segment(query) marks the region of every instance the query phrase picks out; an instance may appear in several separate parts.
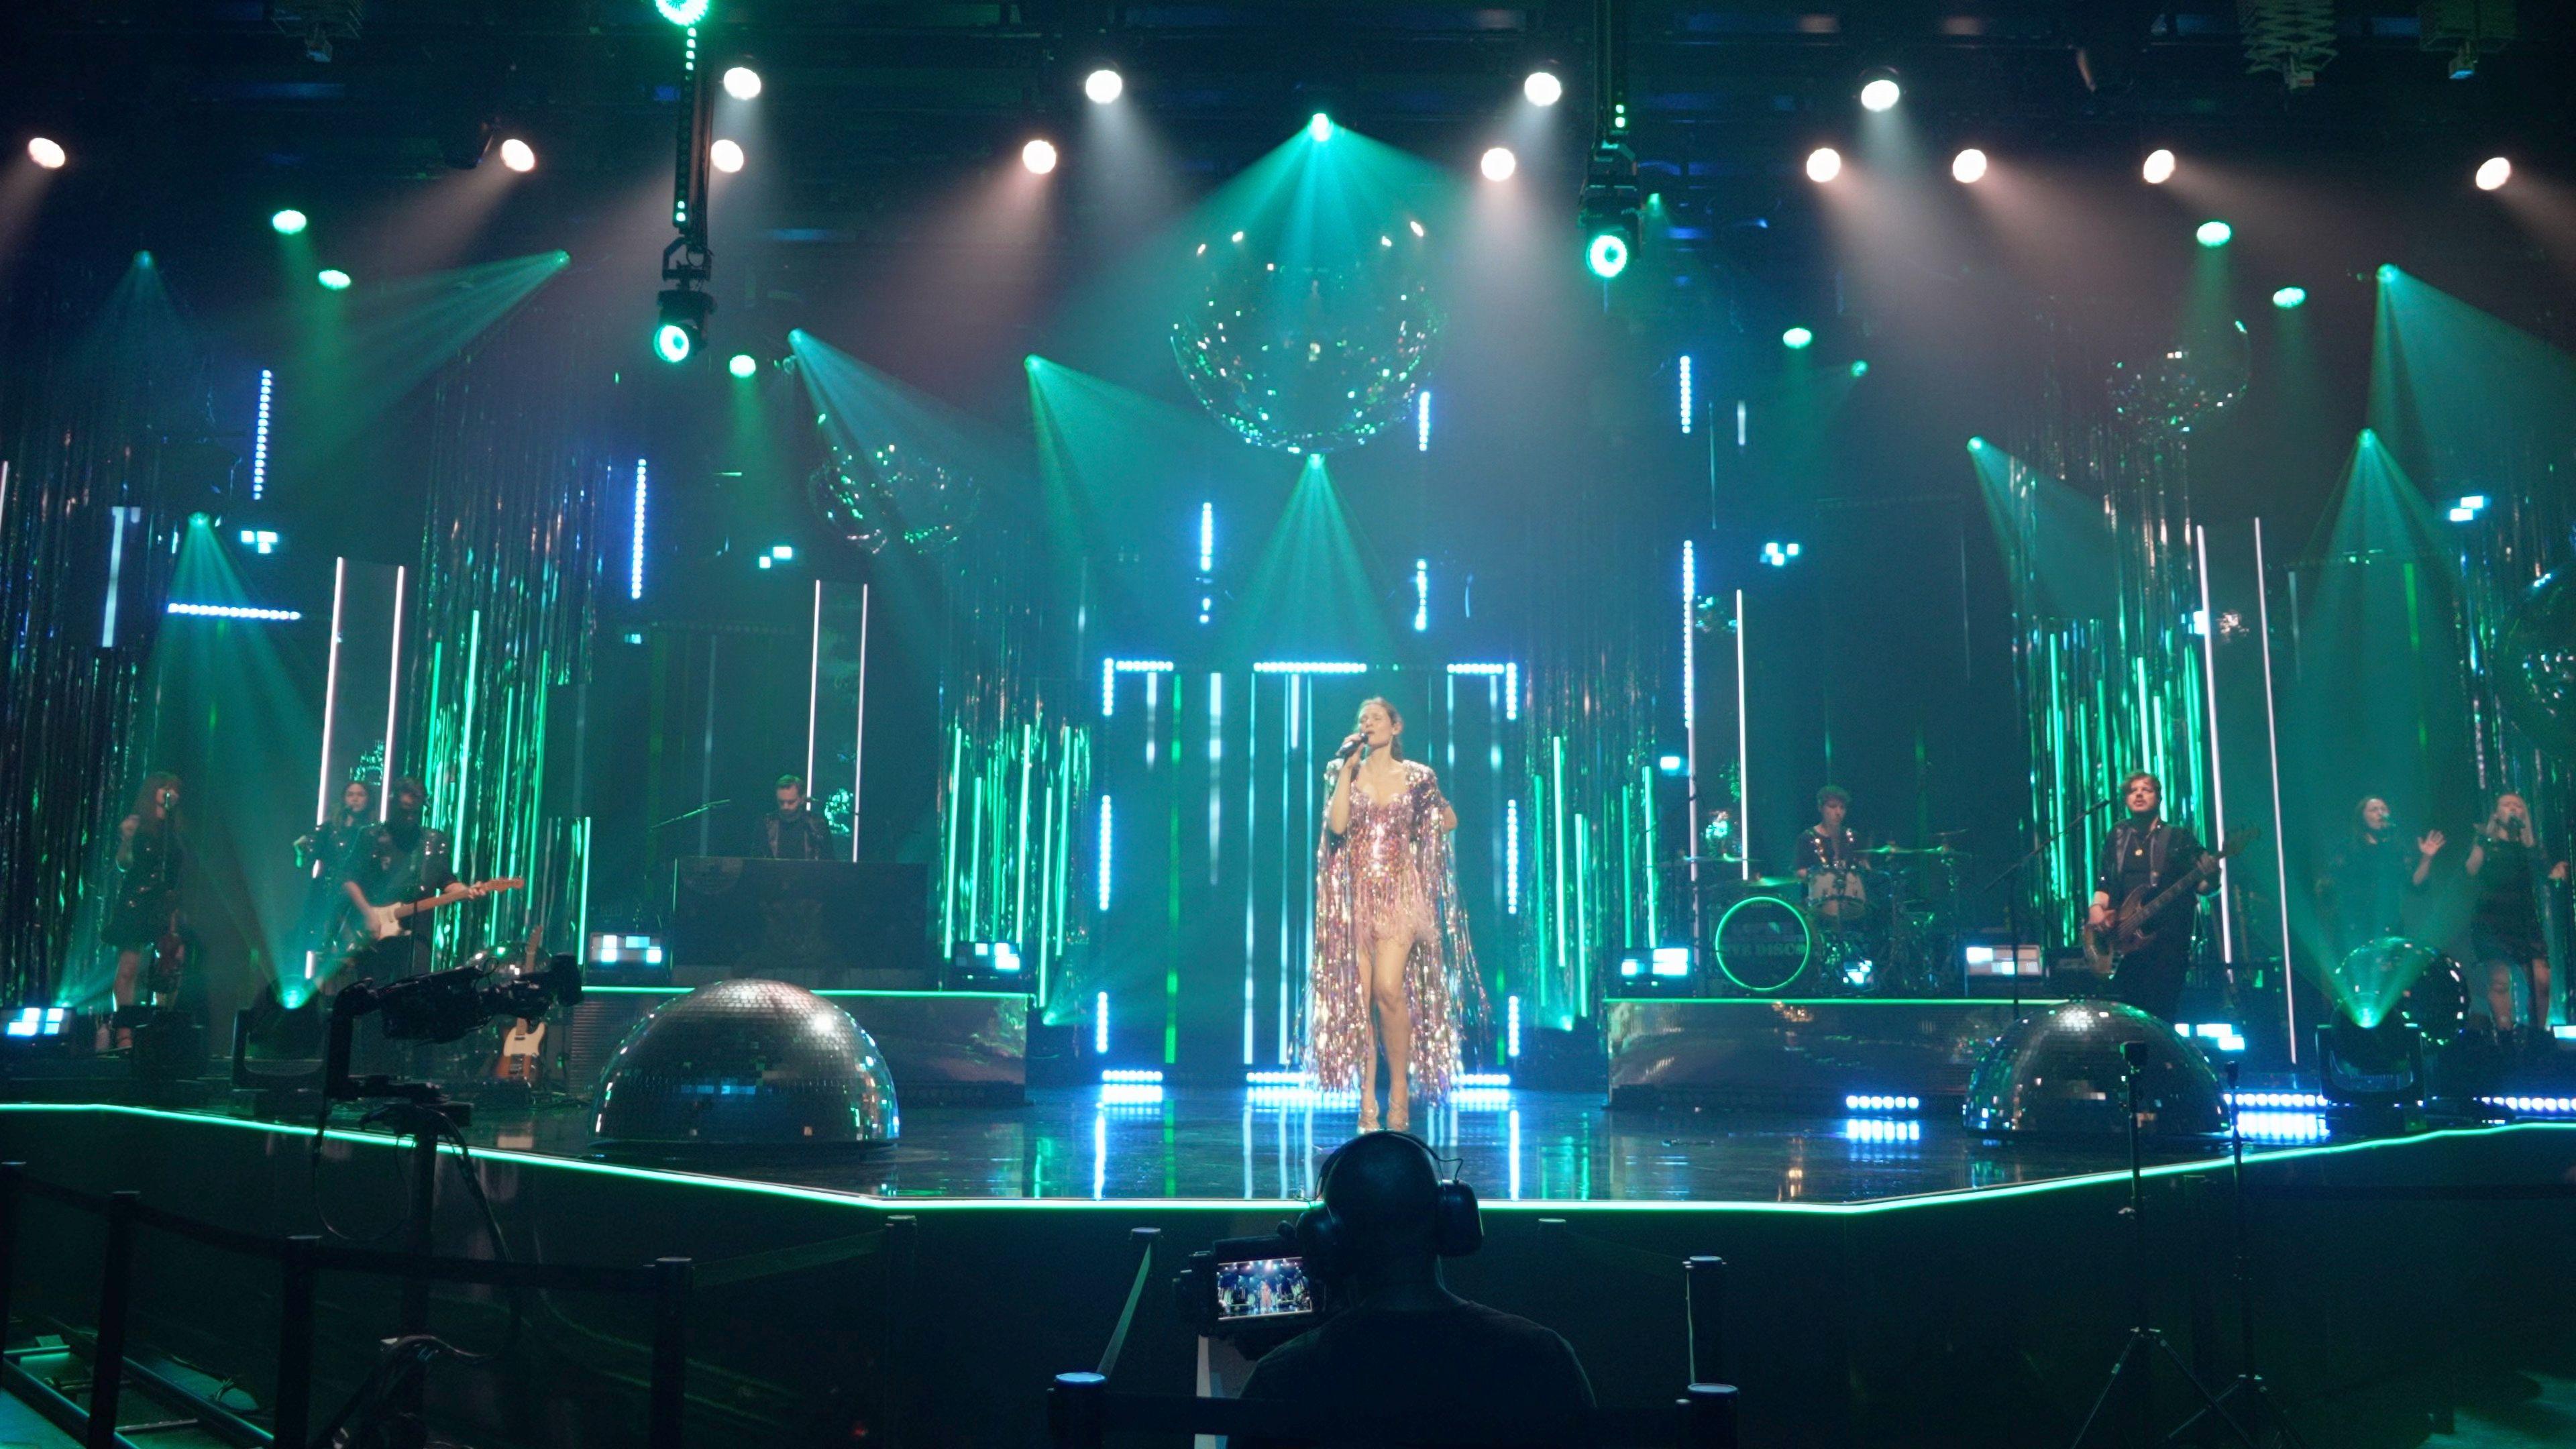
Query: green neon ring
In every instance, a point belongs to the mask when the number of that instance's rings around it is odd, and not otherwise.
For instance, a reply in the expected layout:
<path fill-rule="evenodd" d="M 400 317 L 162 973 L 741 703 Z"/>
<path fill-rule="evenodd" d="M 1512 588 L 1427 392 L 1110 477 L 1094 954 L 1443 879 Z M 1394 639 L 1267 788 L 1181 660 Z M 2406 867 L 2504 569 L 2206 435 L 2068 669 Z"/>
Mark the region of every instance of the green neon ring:
<path fill-rule="evenodd" d="M 1785 899 L 1768 895 L 1747 897 L 1731 906 L 1722 914 L 1712 939 L 1713 953 L 1723 975 L 1742 990 L 1759 995 L 1769 995 L 1786 989 L 1804 975 L 1812 961 L 1814 939 L 1812 926 L 1803 912 Z M 1728 964 L 1723 946 L 1723 934 L 1727 923 L 1736 912 L 1758 902 L 1767 902 L 1785 907 L 1802 928 L 1802 954 L 1798 968 L 1776 984 L 1768 987 L 1755 986 L 1737 977 Z"/>

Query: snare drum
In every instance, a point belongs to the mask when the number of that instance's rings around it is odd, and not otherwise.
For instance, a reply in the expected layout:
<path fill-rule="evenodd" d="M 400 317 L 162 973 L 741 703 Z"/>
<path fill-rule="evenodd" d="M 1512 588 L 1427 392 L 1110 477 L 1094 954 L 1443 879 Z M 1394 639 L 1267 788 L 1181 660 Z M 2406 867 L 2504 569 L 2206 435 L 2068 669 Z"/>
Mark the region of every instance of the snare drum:
<path fill-rule="evenodd" d="M 1809 916 L 1831 926 L 1853 925 L 1868 913 L 1870 902 L 1862 871 L 1847 867 L 1818 867 L 1809 872 L 1806 883 L 1806 903 Z"/>

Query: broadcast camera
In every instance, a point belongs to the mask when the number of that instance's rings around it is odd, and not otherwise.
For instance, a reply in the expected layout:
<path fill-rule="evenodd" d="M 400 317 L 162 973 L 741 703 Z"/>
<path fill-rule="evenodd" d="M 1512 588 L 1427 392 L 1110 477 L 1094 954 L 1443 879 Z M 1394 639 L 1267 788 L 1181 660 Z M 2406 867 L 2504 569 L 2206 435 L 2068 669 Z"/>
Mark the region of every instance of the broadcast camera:
<path fill-rule="evenodd" d="M 352 1078 L 349 1069 L 353 1032 L 358 1017 L 380 1014 L 386 1039 L 438 1043 L 456 1040 L 499 1018 L 537 1021 L 559 1003 L 568 1006 L 580 999 L 581 968 L 572 955 L 555 955 L 544 969 L 523 973 L 470 964 L 378 985 L 371 977 L 341 988 L 332 1006 L 326 1061 L 325 1095 L 335 1102 L 384 1097 L 432 1100 L 440 1094 L 428 1084 L 398 1082 L 382 1075 Z"/>

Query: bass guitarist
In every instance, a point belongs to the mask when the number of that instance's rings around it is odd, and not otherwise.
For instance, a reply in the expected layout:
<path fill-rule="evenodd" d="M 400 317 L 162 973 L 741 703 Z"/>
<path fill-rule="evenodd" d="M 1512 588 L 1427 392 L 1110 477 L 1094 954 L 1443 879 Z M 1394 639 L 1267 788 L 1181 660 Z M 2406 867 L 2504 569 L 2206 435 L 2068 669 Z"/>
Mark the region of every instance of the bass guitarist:
<path fill-rule="evenodd" d="M 2099 932 L 2113 925 L 2116 907 L 2142 889 L 2151 896 L 2195 869 L 2205 852 L 2189 829 L 2160 819 L 2161 784 L 2151 773 L 2135 772 L 2123 782 L 2122 797 L 2130 814 L 2113 829 L 2106 845 L 2088 917 L 2088 928 Z M 2161 918 L 2145 923 L 2150 938 L 2119 958 L 2112 982 L 2112 995 L 2168 1023 L 2174 1019 L 2185 983 L 2194 934 L 2197 896 L 2215 892 L 2220 881 L 2213 872 L 2200 881 L 2194 894 L 2185 894 L 2165 908 Z"/>

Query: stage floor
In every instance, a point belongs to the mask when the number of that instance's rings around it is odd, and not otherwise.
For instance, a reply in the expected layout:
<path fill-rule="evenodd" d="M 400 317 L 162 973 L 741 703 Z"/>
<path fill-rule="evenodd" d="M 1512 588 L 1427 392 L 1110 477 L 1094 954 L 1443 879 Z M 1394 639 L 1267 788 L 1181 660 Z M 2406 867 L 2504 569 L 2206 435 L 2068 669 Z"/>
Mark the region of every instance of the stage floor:
<path fill-rule="evenodd" d="M 1607 1110 L 1598 1092 L 1475 1090 L 1416 1125 L 1487 1200 L 1788 1203 L 1855 1203 L 1977 1190 L 2125 1171 L 2126 1145 L 2119 1140 L 1997 1143 L 1967 1133 L 1951 1104 L 1903 1117 L 1797 1115 L 1736 1109 L 1656 1113 Z M 898 1145 L 868 1152 L 651 1162 L 698 1173 L 891 1198 L 1275 1201 L 1309 1197 L 1318 1161 L 1354 1129 L 1354 1111 L 1254 1089 L 1033 1089 L 1026 1107 L 907 1107 Z M 590 1113 L 567 1105 L 528 1113 L 481 1112 L 471 1134 L 479 1146 L 574 1158 L 590 1156 Z M 2222 1147 L 2151 1153 L 2160 1164 L 2224 1156 Z M 2288 1144 L 2248 1144 L 2249 1154 Z"/>

